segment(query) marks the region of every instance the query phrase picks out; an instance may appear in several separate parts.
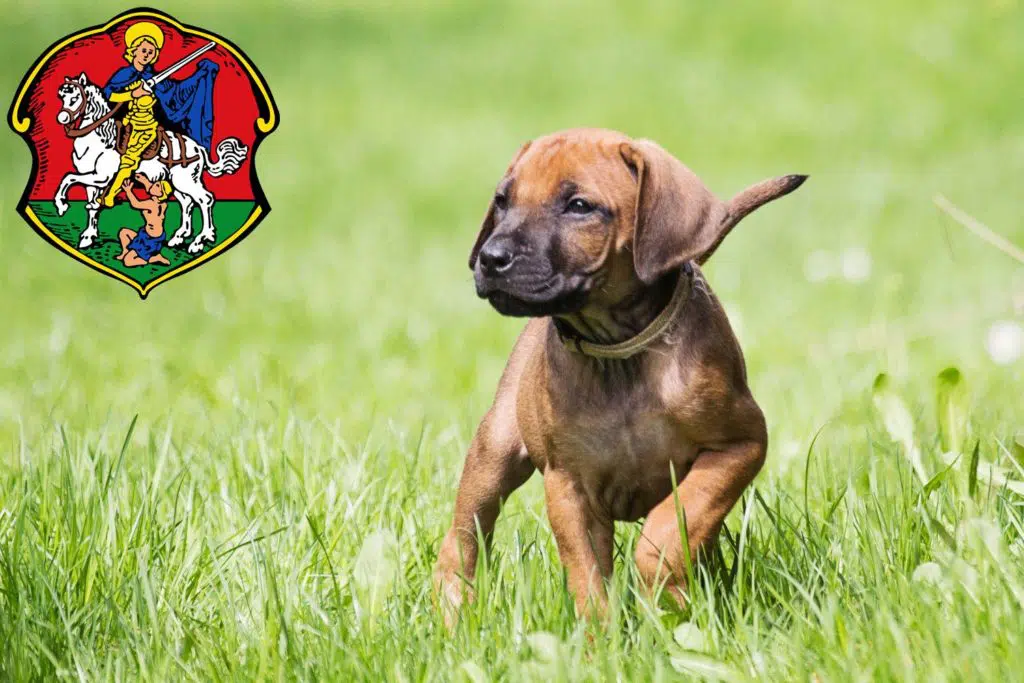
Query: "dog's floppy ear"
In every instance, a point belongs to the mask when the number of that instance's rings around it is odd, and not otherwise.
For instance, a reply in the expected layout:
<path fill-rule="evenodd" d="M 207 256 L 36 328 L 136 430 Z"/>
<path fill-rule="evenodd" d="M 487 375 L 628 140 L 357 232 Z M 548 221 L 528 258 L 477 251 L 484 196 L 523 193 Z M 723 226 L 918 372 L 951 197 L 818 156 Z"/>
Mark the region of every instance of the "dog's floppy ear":
<path fill-rule="evenodd" d="M 620 153 L 637 178 L 638 188 L 633 239 L 634 267 L 641 280 L 647 284 L 653 283 L 662 275 L 678 268 L 691 259 L 702 264 L 710 257 L 736 223 L 758 207 L 798 188 L 808 176 L 792 175 L 765 181 L 743 191 L 727 203 L 720 202 L 704 185 L 696 175 L 665 150 L 653 142 L 640 140 L 621 144 Z"/>
<path fill-rule="evenodd" d="M 474 270 L 479 252 L 482 247 L 493 231 L 494 227 L 494 198 L 492 196 L 488 209 L 471 252 L 469 259 L 469 266 L 470 270 Z M 503 179 L 509 175 L 517 163 L 522 157 L 531 145 L 531 141 L 527 141 L 520 148 L 503 175 Z"/>
<path fill-rule="evenodd" d="M 621 155 L 636 177 L 638 186 L 633 241 L 633 257 L 635 270 L 642 281 L 647 284 L 653 283 L 662 275 L 680 267 L 686 262 L 695 259 L 715 243 L 718 227 L 725 208 L 693 173 L 674 157 L 655 143 L 644 140 L 623 143 L 620 147 Z"/>

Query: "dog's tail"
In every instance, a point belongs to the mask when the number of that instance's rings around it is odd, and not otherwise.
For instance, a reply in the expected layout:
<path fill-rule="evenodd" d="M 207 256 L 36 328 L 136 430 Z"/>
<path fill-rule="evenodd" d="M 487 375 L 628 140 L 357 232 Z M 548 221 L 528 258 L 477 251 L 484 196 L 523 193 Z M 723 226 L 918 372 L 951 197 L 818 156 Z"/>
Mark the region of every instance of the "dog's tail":
<path fill-rule="evenodd" d="M 753 211 L 769 202 L 791 193 L 802 185 L 807 179 L 808 175 L 792 174 L 762 181 L 753 185 L 738 193 L 728 202 L 724 204 L 725 212 L 722 221 L 722 225 L 717 240 L 697 259 L 698 265 L 706 262 L 737 223 Z"/>

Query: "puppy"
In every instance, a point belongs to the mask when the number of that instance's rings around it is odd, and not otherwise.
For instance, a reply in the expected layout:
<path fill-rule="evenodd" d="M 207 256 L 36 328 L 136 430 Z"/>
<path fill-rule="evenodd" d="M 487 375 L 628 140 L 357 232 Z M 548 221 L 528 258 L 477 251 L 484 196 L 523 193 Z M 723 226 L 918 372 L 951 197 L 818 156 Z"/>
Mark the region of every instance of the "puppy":
<path fill-rule="evenodd" d="M 761 468 L 767 446 L 766 422 L 748 387 L 742 353 L 720 304 L 699 269 L 743 216 L 802 185 L 807 176 L 790 175 L 760 182 L 723 203 L 686 167 L 658 145 L 608 130 L 576 129 L 550 135 L 523 145 L 500 181 L 469 258 L 478 294 L 504 315 L 531 317 L 510 355 L 492 406 L 481 422 L 468 451 L 456 499 L 453 523 L 440 548 L 434 579 L 449 625 L 472 590 L 480 534 L 487 543 L 504 500 L 537 470 L 543 474 L 548 517 L 579 613 L 603 612 L 607 602 L 603 580 L 612 574 L 614 522 L 645 519 L 635 558 L 640 575 L 651 591 L 661 586 L 683 605 L 688 560 L 698 561 L 714 543 L 726 515 Z M 688 548 L 682 545 L 676 499 L 682 509 Z"/>

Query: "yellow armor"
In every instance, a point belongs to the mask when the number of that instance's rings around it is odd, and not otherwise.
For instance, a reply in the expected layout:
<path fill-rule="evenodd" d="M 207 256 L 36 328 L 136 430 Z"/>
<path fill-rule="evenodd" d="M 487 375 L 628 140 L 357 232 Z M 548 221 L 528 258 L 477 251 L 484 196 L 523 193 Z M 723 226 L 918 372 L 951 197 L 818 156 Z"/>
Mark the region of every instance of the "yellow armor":
<path fill-rule="evenodd" d="M 110 97 L 111 103 L 128 103 L 128 112 L 122 120 L 123 125 L 129 126 L 130 133 L 125 150 L 121 157 L 119 169 L 103 200 L 103 204 L 108 207 L 113 206 L 114 200 L 125 180 L 129 179 L 139 167 L 142 155 L 157 136 L 158 123 L 153 114 L 156 99 L 150 91 L 135 98 L 132 93 L 142 86 L 142 80 L 133 83 L 120 93 L 113 93 Z M 164 35 L 160 28 L 152 22 L 141 21 L 133 24 L 127 28 L 124 36 L 126 48 L 124 59 L 132 65 L 136 49 L 145 41 L 151 43 L 154 49 L 149 63 L 155 62 L 164 44 Z"/>
<path fill-rule="evenodd" d="M 130 134 L 125 151 L 121 156 L 119 169 L 104 199 L 104 206 L 111 207 L 124 181 L 131 177 L 141 164 L 141 156 L 157 136 L 158 123 L 153 114 L 153 109 L 156 101 L 154 96 L 148 93 L 138 97 L 133 97 L 132 92 L 142 85 L 140 80 L 131 84 L 124 92 L 112 94 L 109 100 L 113 103 L 128 102 L 128 110 L 122 121 L 124 125 L 129 126 Z"/>

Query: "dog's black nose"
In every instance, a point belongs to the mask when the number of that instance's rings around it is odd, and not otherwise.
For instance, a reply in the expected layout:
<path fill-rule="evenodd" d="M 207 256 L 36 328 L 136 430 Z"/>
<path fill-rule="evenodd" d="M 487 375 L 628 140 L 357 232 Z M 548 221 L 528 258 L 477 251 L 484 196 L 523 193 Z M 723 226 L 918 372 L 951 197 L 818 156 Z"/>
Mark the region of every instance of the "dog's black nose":
<path fill-rule="evenodd" d="M 483 274 L 490 276 L 499 274 L 507 270 L 511 265 L 514 259 L 514 255 L 508 242 L 492 240 L 483 246 L 479 255 L 479 260 Z"/>

